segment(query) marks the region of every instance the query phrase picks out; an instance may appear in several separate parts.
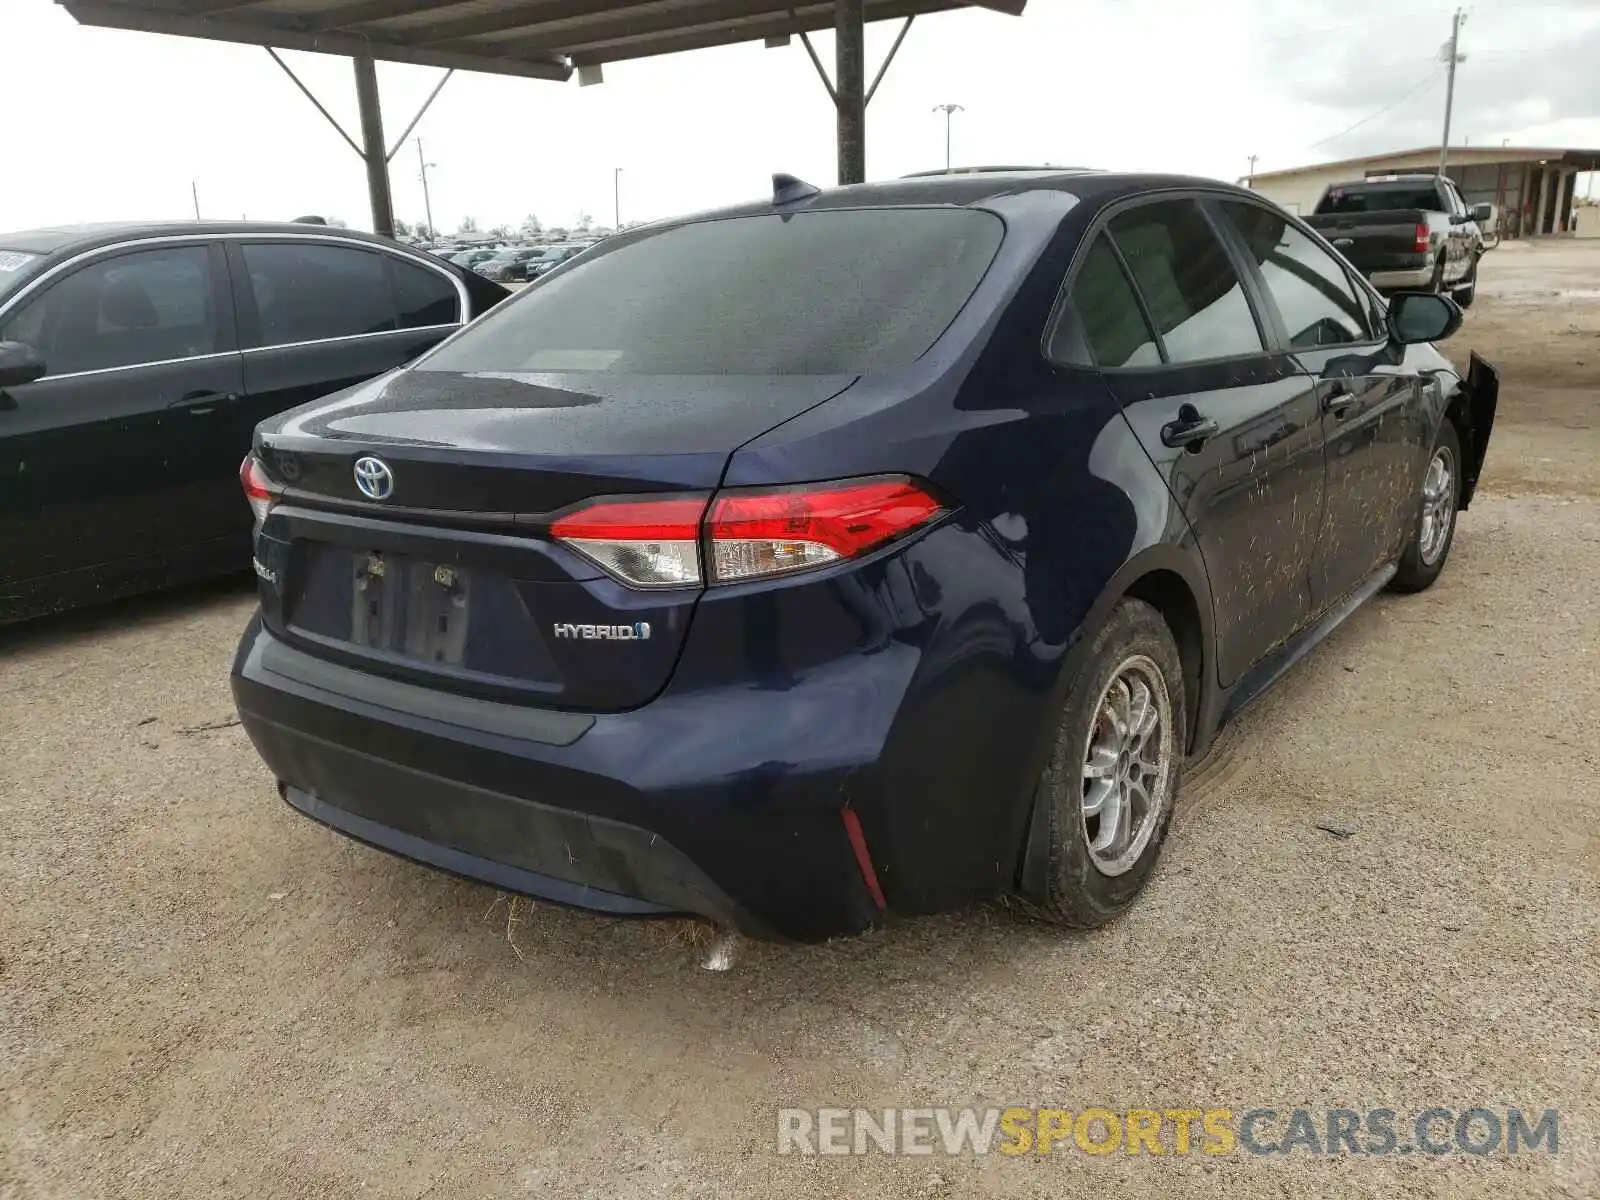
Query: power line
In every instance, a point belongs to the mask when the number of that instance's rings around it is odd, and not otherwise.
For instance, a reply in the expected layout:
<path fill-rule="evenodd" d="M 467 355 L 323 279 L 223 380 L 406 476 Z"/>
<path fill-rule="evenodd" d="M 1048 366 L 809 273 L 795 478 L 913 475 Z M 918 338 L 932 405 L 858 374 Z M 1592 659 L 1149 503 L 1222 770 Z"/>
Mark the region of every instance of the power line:
<path fill-rule="evenodd" d="M 1441 73 L 1436 70 L 1418 86 L 1395 101 L 1374 112 L 1335 134 L 1310 144 L 1308 148 L 1314 150 L 1337 140 L 1396 109 L 1419 96 L 1439 82 Z"/>

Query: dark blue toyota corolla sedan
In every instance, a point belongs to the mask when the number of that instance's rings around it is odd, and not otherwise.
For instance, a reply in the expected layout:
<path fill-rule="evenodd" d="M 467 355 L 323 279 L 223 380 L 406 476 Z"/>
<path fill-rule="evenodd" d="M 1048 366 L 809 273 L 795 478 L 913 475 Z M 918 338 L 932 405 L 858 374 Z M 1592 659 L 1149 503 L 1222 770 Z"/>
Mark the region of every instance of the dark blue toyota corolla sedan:
<path fill-rule="evenodd" d="M 1098 925 L 1125 909 L 1148 879 L 1173 812 L 1182 767 L 1232 714 L 1376 591 L 1426 588 L 1441 570 L 1484 457 L 1496 405 L 1496 373 L 1477 359 L 1464 379 L 1429 345 L 1462 319 L 1451 300 L 1416 293 L 1385 302 L 1309 228 L 1251 193 L 1200 179 L 1007 170 L 818 191 L 781 176 L 772 200 L 625 233 L 558 269 L 403 369 L 261 424 L 241 478 L 254 511 L 261 606 L 237 653 L 232 685 L 244 726 L 294 808 L 363 842 L 510 890 L 618 915 L 698 914 L 757 936 L 813 939 L 1010 892 L 1071 926 Z"/>

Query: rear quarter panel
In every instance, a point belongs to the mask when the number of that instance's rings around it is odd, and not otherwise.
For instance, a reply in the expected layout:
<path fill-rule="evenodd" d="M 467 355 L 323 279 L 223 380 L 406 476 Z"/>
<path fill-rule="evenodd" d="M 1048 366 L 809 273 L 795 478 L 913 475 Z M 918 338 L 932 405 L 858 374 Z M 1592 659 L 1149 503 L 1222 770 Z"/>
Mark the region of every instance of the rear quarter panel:
<path fill-rule="evenodd" d="M 914 656 L 904 687 L 892 697 L 878 756 L 849 775 L 839 795 L 858 810 L 892 909 L 928 911 L 1011 887 L 1057 707 L 1086 621 L 1108 610 L 1145 561 L 1182 562 L 1186 578 L 1204 579 L 1182 542 L 1183 520 L 1109 391 L 1094 372 L 1052 366 L 1041 354 L 1042 338 L 1083 228 L 1096 207 L 1042 191 L 1009 198 L 1008 238 L 995 267 L 940 344 L 912 368 L 891 378 L 873 378 L 748 444 L 730 461 L 727 484 L 758 484 L 908 471 L 931 481 L 954 509 L 945 525 L 896 552 L 884 570 L 851 572 L 816 607 L 791 608 L 753 593 L 739 601 L 745 621 L 764 620 L 778 645 L 807 643 L 784 635 L 786 624 L 828 629 L 826 654 L 895 652 Z M 698 610 L 684 666 L 703 632 L 734 616 L 712 592 Z"/>

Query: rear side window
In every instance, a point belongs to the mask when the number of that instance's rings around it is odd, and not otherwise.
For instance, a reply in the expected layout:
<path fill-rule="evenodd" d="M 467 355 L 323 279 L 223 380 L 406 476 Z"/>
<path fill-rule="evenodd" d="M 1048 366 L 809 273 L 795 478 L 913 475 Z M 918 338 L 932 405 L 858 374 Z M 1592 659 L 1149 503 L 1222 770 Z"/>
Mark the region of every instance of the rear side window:
<path fill-rule="evenodd" d="M 0 339 L 30 343 L 40 352 L 50 376 L 181 359 L 223 350 L 207 249 L 201 245 L 134 252 L 96 261 L 47 286 L 5 322 Z"/>
<path fill-rule="evenodd" d="M 1278 214 L 1251 204 L 1224 201 L 1220 207 L 1239 230 L 1252 257 L 1257 261 L 1266 288 L 1281 314 L 1292 347 L 1302 349 L 1372 340 L 1366 306 L 1352 287 L 1342 265 L 1331 254 Z"/>
<path fill-rule="evenodd" d="M 422 361 L 419 369 L 443 371 L 563 371 L 682 375 L 869 374 L 905 366 L 926 352 L 964 306 L 990 266 L 1002 240 L 1004 225 L 995 215 L 965 208 L 844 210 L 725 218 L 664 229 L 598 252 L 531 287 L 514 302 L 500 307 Z"/>
<path fill-rule="evenodd" d="M 1161 364 L 1160 352 L 1131 285 L 1106 237 L 1103 233 L 1095 238 L 1078 269 L 1070 298 L 1082 333 L 1097 366 L 1104 368 L 1152 366 Z"/>
<path fill-rule="evenodd" d="M 383 257 L 376 252 L 311 242 L 278 243 L 244 242 L 241 247 L 256 302 L 262 346 L 273 346 L 385 331 L 396 329 L 394 302 Z"/>
<path fill-rule="evenodd" d="M 1131 273 L 1165 347 L 1167 359 L 1175 364 L 1264 352 L 1264 344 L 1241 283 L 1224 249 L 1194 201 L 1176 200 L 1144 205 L 1111 219 L 1109 230 Z"/>
<path fill-rule="evenodd" d="M 1411 209 L 1430 211 L 1447 211 L 1433 184 L 1396 183 L 1392 184 L 1367 184 L 1331 188 L 1315 210 L 1320 215 L 1336 215 Z"/>
<path fill-rule="evenodd" d="M 392 255 L 388 260 L 393 278 L 395 306 L 400 327 L 407 329 L 452 324 L 459 321 L 459 299 L 455 286 L 438 272 L 414 264 Z"/>

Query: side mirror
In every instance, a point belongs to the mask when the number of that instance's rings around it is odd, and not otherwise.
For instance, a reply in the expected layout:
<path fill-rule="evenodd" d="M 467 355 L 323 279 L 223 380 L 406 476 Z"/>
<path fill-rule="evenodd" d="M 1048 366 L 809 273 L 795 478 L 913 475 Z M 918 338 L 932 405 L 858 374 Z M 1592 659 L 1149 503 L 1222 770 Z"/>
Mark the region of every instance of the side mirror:
<path fill-rule="evenodd" d="M 10 341 L 0 341 L 0 389 L 23 385 L 34 381 L 45 375 L 47 370 L 46 364 L 35 348 L 25 343 Z"/>
<path fill-rule="evenodd" d="M 1480 224 L 1492 223 L 1494 219 L 1494 205 L 1487 203 L 1481 203 L 1472 206 L 1470 210 L 1471 219 Z"/>
<path fill-rule="evenodd" d="M 1463 320 L 1462 310 L 1454 300 L 1442 295 L 1420 292 L 1400 292 L 1391 297 L 1387 315 L 1387 324 L 1390 341 L 1400 345 L 1427 343 L 1446 339 L 1458 330 Z"/>

